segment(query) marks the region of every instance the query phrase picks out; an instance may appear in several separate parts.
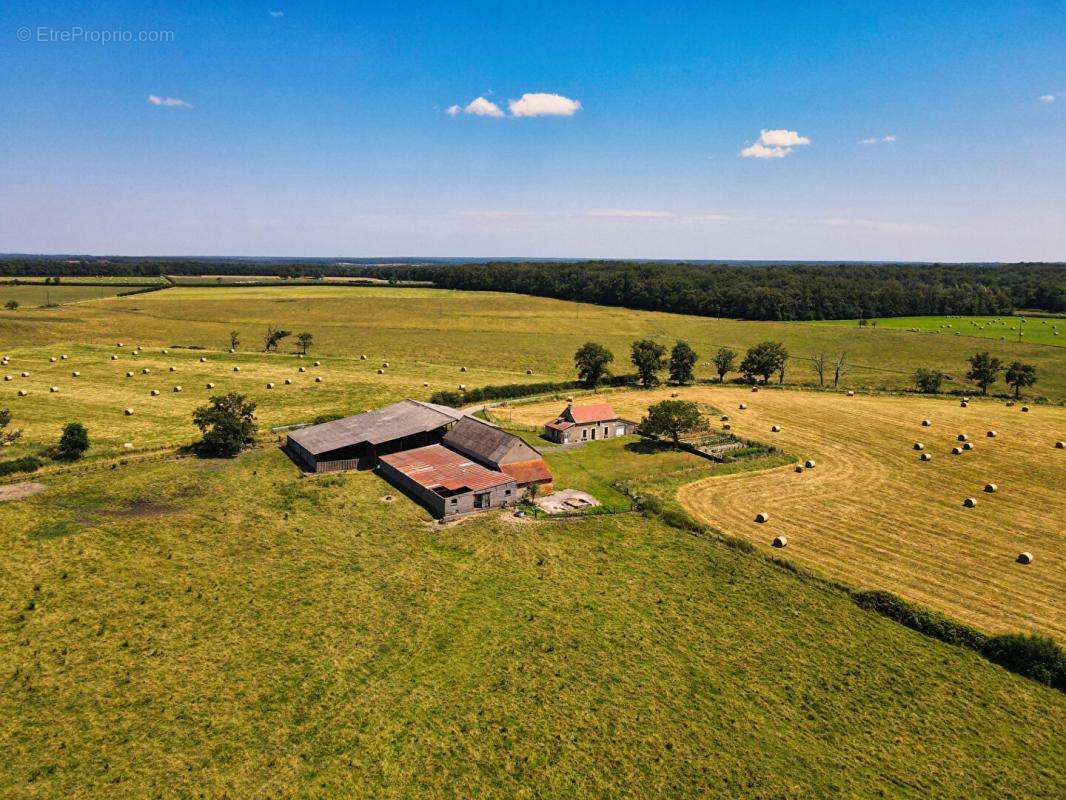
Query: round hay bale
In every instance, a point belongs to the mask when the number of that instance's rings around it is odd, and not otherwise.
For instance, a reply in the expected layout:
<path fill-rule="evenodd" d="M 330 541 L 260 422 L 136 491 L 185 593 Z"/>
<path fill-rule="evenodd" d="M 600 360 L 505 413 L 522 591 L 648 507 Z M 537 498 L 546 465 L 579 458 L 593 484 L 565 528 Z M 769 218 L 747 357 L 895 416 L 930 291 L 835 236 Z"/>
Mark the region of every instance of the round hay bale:
<path fill-rule="evenodd" d="M 129 442 L 127 442 L 123 444 L 123 449 L 126 451 L 131 451 L 134 449 L 134 445 Z"/>
<path fill-rule="evenodd" d="M 787 546 L 787 537 L 783 536 L 777 536 L 773 539 L 772 546 L 775 548 L 783 548 Z"/>
<path fill-rule="evenodd" d="M 740 403 L 738 407 L 741 410 L 746 410 L 748 407 L 746 403 Z"/>
<path fill-rule="evenodd" d="M 968 451 L 974 450 L 974 446 L 971 442 L 967 442 L 962 445 L 963 450 Z"/>
<path fill-rule="evenodd" d="M 315 378 L 315 382 L 318 383 L 324 382 L 321 376 L 316 376 Z"/>
<path fill-rule="evenodd" d="M 134 374 L 132 371 L 128 371 L 125 373 L 127 378 L 130 378 L 134 376 Z"/>
<path fill-rule="evenodd" d="M 236 352 L 235 348 L 230 348 L 229 351 L 231 354 Z"/>
<path fill-rule="evenodd" d="M 114 360 L 118 360 L 118 356 L 114 354 L 112 354 L 110 358 L 114 361 Z"/>
<path fill-rule="evenodd" d="M 141 373 L 144 374 L 150 374 L 150 369 L 146 367 L 144 368 L 142 368 Z"/>
<path fill-rule="evenodd" d="M 306 368 L 304 366 L 300 366 L 298 369 L 298 372 L 302 373 L 306 372 Z"/>
<path fill-rule="evenodd" d="M 731 425 L 728 423 L 724 423 L 722 426 L 722 430 L 726 430 L 727 431 L 731 429 Z"/>
<path fill-rule="evenodd" d="M 964 408 L 967 407 L 968 407 L 968 401 L 964 400 L 960 402 L 960 406 Z"/>
<path fill-rule="evenodd" d="M 299 355 L 298 353 L 298 358 L 301 359 L 305 358 L 305 354 L 304 353 L 300 353 Z"/>
<path fill-rule="evenodd" d="M 761 524 L 766 523 L 769 519 L 769 514 L 765 512 L 759 512 L 755 517 L 755 521 Z"/>
<path fill-rule="evenodd" d="M 132 408 L 126 408 L 123 413 L 127 416 L 131 416 L 134 412 Z"/>
<path fill-rule="evenodd" d="M 292 380 L 288 378 L 286 378 L 284 382 L 286 385 L 290 385 L 292 384 Z"/>
<path fill-rule="evenodd" d="M 967 441 L 968 437 L 966 433 L 960 433 L 957 437 L 957 441 L 963 442 Z"/>
<path fill-rule="evenodd" d="M 206 363 L 207 360 L 206 357 L 201 356 L 199 359 L 199 362 L 202 363 Z"/>
<path fill-rule="evenodd" d="M 139 350 L 133 350 L 131 354 L 131 355 L 135 356 L 139 356 L 140 353 Z"/>
<path fill-rule="evenodd" d="M 20 389 L 18 393 L 19 397 L 24 397 L 28 395 L 28 391 L 24 389 Z"/>
<path fill-rule="evenodd" d="M 169 350 L 167 349 L 163 349 L 162 352 L 162 354 L 168 354 L 169 352 Z"/>
<path fill-rule="evenodd" d="M 671 393 L 670 396 L 673 399 L 675 399 L 679 397 L 679 394 L 675 392 L 673 393 Z"/>
<path fill-rule="evenodd" d="M 377 370 L 377 374 L 382 375 L 380 374 L 384 374 L 384 369 L 380 368 L 378 369 Z"/>
<path fill-rule="evenodd" d="M 76 377 L 75 378 L 80 376 L 80 372 L 78 371 L 73 371 L 72 373 L 72 377 Z"/>
<path fill-rule="evenodd" d="M 360 356 L 360 360 L 366 360 L 367 358 L 366 354 L 361 354 Z"/>
<path fill-rule="evenodd" d="M 804 472 L 804 468 L 801 464 L 797 464 L 793 470 L 797 473 L 802 473 Z"/>
<path fill-rule="evenodd" d="M 527 375 L 532 375 L 533 373 L 532 369 L 527 369 L 526 372 Z"/>
<path fill-rule="evenodd" d="M 388 368 L 389 367 L 389 363 L 387 361 L 382 363 L 382 367 L 384 368 Z"/>
<path fill-rule="evenodd" d="M 62 360 L 66 360 L 68 359 L 68 355 L 64 354 L 60 356 Z"/>
<path fill-rule="evenodd" d="M 275 388 L 275 384 L 273 382 L 269 382 L 265 385 L 267 389 L 271 389 Z"/>
<path fill-rule="evenodd" d="M 778 432 L 782 431 L 780 426 L 775 424 L 771 426 L 771 432 Z"/>
<path fill-rule="evenodd" d="M 460 372 L 464 373 L 467 372 L 467 368 L 465 366 L 461 366 L 460 368 Z"/>
<path fill-rule="evenodd" d="M 995 430 L 988 430 L 985 435 L 989 438 L 995 438 L 997 434 Z"/>
<path fill-rule="evenodd" d="M 459 384 L 458 387 L 459 391 L 466 391 L 466 385 L 464 384 Z"/>
<path fill-rule="evenodd" d="M 55 356 L 49 358 L 49 362 L 51 363 L 55 363 L 57 360 Z"/>
<path fill-rule="evenodd" d="M 855 393 L 854 392 L 853 390 L 849 390 L 846 392 L 846 396 L 851 397 L 853 397 Z"/>
<path fill-rule="evenodd" d="M 9 374 L 8 374 L 4 376 L 4 380 L 6 381 L 10 381 L 13 380 L 13 376 Z"/>
<path fill-rule="evenodd" d="M 968 508 L 974 508 L 976 505 L 976 499 L 972 497 L 968 497 L 964 499 L 963 505 Z"/>
<path fill-rule="evenodd" d="M 969 402 L 970 398 L 968 396 L 964 396 L 961 398 L 962 402 Z"/>
<path fill-rule="evenodd" d="M 757 386 L 752 386 L 751 390 L 753 393 L 757 393 L 759 391 L 759 387 Z"/>
<path fill-rule="evenodd" d="M 239 366 L 234 366 L 233 368 L 233 372 L 237 373 L 241 371 Z"/>
<path fill-rule="evenodd" d="M 963 450 L 959 447 L 957 446 L 952 448 L 952 451 L 951 451 L 953 455 L 961 455 Z"/>
<path fill-rule="evenodd" d="M 1033 560 L 1033 555 L 1028 552 L 1021 552 L 1016 559 L 1017 563 L 1025 565 L 1031 564 Z"/>
<path fill-rule="evenodd" d="M 913 445 L 913 449 L 917 451 L 919 451 L 924 450 L 925 446 L 922 442 L 915 441 Z"/>
<path fill-rule="evenodd" d="M 806 469 L 812 469 L 816 466 L 816 462 L 812 459 L 808 459 L 804 464 Z"/>
<path fill-rule="evenodd" d="M 984 491 L 987 493 L 995 493 L 998 488 L 997 484 L 993 483 L 987 483 L 984 487 Z"/>
<path fill-rule="evenodd" d="M 1013 407 L 1015 406 L 1015 402 L 1013 400 L 1009 400 L 1006 404 L 1007 407 Z"/>
<path fill-rule="evenodd" d="M 179 385 L 175 385 L 172 390 L 176 393 L 177 393 L 182 391 L 182 387 Z"/>
<path fill-rule="evenodd" d="M 1029 408 L 1028 406 L 1022 406 L 1021 411 L 1024 413 L 1028 413 L 1030 409 Z"/>
<path fill-rule="evenodd" d="M 932 455 L 928 453 L 922 453 L 920 457 L 921 462 L 922 461 L 927 462 L 932 460 Z"/>
<path fill-rule="evenodd" d="M 212 389 L 216 386 L 213 382 L 209 382 L 207 383 L 206 384 L 206 388 L 211 389 Z"/>
<path fill-rule="evenodd" d="M 30 376 L 29 372 L 25 371 L 24 371 L 22 372 L 21 373 L 21 377 L 25 378 Z"/>
<path fill-rule="evenodd" d="M 161 393 L 156 389 L 152 389 L 150 392 L 150 396 L 157 396 Z"/>
<path fill-rule="evenodd" d="M 177 368 L 174 366 L 170 366 L 168 370 L 172 373 L 177 371 Z"/>
<path fill-rule="evenodd" d="M 117 342 L 116 346 L 120 348 L 124 347 L 124 344 L 121 342 Z"/>
<path fill-rule="evenodd" d="M 1066 448 L 1066 442 L 1059 440 L 1060 441 L 1056 441 L 1055 446 L 1056 449 L 1062 449 Z"/>
<path fill-rule="evenodd" d="M 315 368 L 316 367 L 320 367 L 321 366 L 321 362 L 317 360 L 314 363 Z"/>
<path fill-rule="evenodd" d="M 49 391 L 53 393 L 57 393 L 59 390 L 57 386 L 50 386 Z"/>

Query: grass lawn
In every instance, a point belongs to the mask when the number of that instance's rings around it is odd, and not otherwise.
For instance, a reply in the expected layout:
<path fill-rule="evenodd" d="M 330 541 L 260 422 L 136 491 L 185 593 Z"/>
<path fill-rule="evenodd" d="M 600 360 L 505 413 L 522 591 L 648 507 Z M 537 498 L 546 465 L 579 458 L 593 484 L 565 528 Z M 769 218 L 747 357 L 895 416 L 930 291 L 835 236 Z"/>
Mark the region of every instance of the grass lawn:
<path fill-rule="evenodd" d="M 1017 316 L 992 317 L 984 316 L 930 316 L 879 318 L 869 322 L 876 322 L 877 328 L 907 331 L 913 333 L 931 333 L 943 336 L 974 337 L 1013 342 L 1025 342 L 1031 344 L 1066 346 L 1066 317 L 1029 316 L 1022 314 Z M 827 321 L 818 324 L 840 326 L 858 326 L 858 320 Z"/>
<path fill-rule="evenodd" d="M 631 514 L 532 523 L 492 512 L 446 528 L 430 523 L 420 510 L 369 472 L 302 480 L 282 453 L 268 447 L 229 462 L 185 460 L 71 476 L 26 501 L 0 504 L 0 678 L 0 796 L 12 798 L 202 796 L 571 798 L 634 797 L 1061 797 L 1066 715 L 1061 694 L 855 607 L 843 594 L 744 553 Z"/>

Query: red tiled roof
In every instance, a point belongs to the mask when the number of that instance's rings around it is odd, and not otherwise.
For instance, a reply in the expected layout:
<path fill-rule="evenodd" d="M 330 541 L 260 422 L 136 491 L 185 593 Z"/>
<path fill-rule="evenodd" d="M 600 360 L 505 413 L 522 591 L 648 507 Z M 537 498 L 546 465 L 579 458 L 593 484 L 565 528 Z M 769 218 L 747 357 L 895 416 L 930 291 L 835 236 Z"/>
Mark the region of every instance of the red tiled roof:
<path fill-rule="evenodd" d="M 553 477 L 547 465 L 542 458 L 524 461 L 520 461 L 501 465 L 501 471 L 513 477 L 519 486 L 535 482 L 551 482 Z"/>
<path fill-rule="evenodd" d="M 572 406 L 570 409 L 570 414 L 576 424 L 584 424 L 608 421 L 618 418 L 610 404 L 596 404 L 584 406 Z"/>
<path fill-rule="evenodd" d="M 546 428 L 563 431 L 568 429 L 574 426 L 574 423 L 568 421 L 560 418 L 546 424 Z"/>
<path fill-rule="evenodd" d="M 476 491 L 490 488 L 511 482 L 513 478 L 500 472 L 488 469 L 460 454 L 440 445 L 435 444 L 397 453 L 381 456 L 379 460 L 387 464 L 422 486 L 431 490 L 442 488 L 453 492 L 465 488 Z"/>

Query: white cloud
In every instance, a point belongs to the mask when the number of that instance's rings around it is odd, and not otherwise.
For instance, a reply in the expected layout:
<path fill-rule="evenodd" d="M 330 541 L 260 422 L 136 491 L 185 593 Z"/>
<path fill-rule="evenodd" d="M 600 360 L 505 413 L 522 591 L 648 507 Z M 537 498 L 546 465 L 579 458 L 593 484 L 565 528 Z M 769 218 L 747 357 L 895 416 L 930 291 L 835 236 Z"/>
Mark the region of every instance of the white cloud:
<path fill-rule="evenodd" d="M 890 143 L 897 141 L 897 136 L 894 134 L 888 134 L 890 135 L 885 135 L 882 139 L 883 142 Z"/>
<path fill-rule="evenodd" d="M 275 18 L 279 18 L 284 16 L 284 12 L 280 10 L 269 10 L 269 15 Z"/>
<path fill-rule="evenodd" d="M 1045 94 L 1038 98 L 1039 102 L 1046 104 L 1050 104 L 1055 102 L 1056 96 L 1052 94 Z"/>
<path fill-rule="evenodd" d="M 165 97 L 149 94 L 147 100 L 148 103 L 154 106 L 171 107 L 177 107 L 192 108 L 191 104 L 183 100 L 177 98 Z"/>
<path fill-rule="evenodd" d="M 767 159 L 784 158 L 792 152 L 793 147 L 807 145 L 812 141 L 807 137 L 799 135 L 798 132 L 784 129 L 767 130 L 763 129 L 758 139 L 752 144 L 742 149 L 738 154 L 743 158 L 754 158 Z"/>
<path fill-rule="evenodd" d="M 472 101 L 463 109 L 465 113 L 477 116 L 502 117 L 504 115 L 500 108 L 494 103 L 482 96 L 479 96 Z"/>
<path fill-rule="evenodd" d="M 639 219 L 660 219 L 671 218 L 674 216 L 671 212 L 638 209 L 599 209 L 587 211 L 585 215 L 589 217 L 604 218 Z"/>
<path fill-rule="evenodd" d="M 764 159 L 783 158 L 792 152 L 791 148 L 775 147 L 768 147 L 757 141 L 751 145 L 742 149 L 739 154 L 742 158 L 757 158 Z"/>
<path fill-rule="evenodd" d="M 557 94 L 547 93 L 524 93 L 519 100 L 509 100 L 509 110 L 514 117 L 556 116 L 571 116 L 583 107 L 580 102 Z"/>
<path fill-rule="evenodd" d="M 867 145 L 873 145 L 877 143 L 878 139 L 874 137 L 869 137 L 860 140 L 860 144 Z"/>
<path fill-rule="evenodd" d="M 454 117 L 462 112 L 462 108 L 458 104 L 454 104 L 450 106 L 444 111 L 450 116 Z"/>
<path fill-rule="evenodd" d="M 880 142 L 887 143 L 894 143 L 897 139 L 895 134 L 890 134 L 879 137 L 869 137 L 861 139 L 859 143 L 863 145 L 874 145 Z"/>

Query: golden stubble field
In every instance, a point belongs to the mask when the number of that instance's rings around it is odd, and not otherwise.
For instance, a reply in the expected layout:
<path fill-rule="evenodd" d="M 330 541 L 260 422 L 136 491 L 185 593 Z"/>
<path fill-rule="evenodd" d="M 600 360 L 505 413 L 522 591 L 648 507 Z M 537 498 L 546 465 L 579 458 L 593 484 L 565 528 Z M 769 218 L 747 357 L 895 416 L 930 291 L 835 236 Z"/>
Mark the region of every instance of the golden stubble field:
<path fill-rule="evenodd" d="M 974 400 L 964 409 L 957 400 L 794 391 L 702 388 L 680 389 L 680 397 L 710 404 L 729 416 L 734 433 L 778 445 L 802 460 L 815 459 L 816 467 L 798 474 L 792 466 L 761 472 L 710 478 L 681 487 L 677 498 L 687 510 L 721 530 L 769 549 L 774 536 L 787 536 L 788 546 L 778 554 L 856 587 L 887 589 L 991 632 L 1038 631 L 1066 640 L 1066 450 L 1055 449 L 1055 442 L 1066 437 L 1066 408 L 1034 405 L 1028 414 L 999 402 Z M 637 419 L 648 406 L 677 390 L 604 394 L 621 415 Z M 559 410 L 560 402 L 514 407 L 506 415 L 523 424 L 543 423 Z M 959 433 L 966 433 L 975 449 L 953 456 Z M 1020 551 L 1032 552 L 1035 562 L 1024 566 L 1015 561 Z M 922 463 L 914 442 L 922 442 L 933 460 Z M 765 525 L 754 522 L 759 511 L 771 515 Z M 998 485 L 994 494 L 983 491 L 987 482 Z M 976 498 L 976 508 L 964 507 L 966 497 Z"/>

